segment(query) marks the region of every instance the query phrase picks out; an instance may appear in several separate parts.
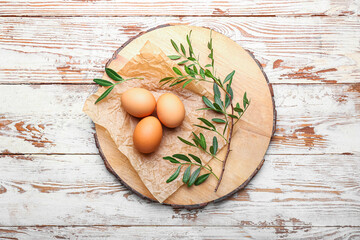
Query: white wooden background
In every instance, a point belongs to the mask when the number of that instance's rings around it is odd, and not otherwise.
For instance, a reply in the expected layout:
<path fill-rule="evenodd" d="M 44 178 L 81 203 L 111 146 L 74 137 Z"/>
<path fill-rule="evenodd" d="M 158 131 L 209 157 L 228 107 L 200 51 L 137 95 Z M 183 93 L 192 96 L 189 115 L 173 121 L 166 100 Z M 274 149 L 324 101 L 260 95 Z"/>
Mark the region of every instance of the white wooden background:
<path fill-rule="evenodd" d="M 134 238 L 213 239 L 269 238 L 274 239 L 360 239 L 360 0 L 275 0 L 239 1 L 163 0 L 155 2 L 146 0 L 132 2 L 124 0 L 1 0 L 0 6 L 0 239 L 58 239 L 91 238 L 130 239 Z M 278 117 L 277 128 L 261 170 L 245 189 L 226 201 L 193 211 L 179 210 L 145 201 L 128 191 L 106 170 L 95 146 L 93 137 L 94 125 L 82 112 L 82 106 L 88 95 L 96 89 L 91 79 L 100 76 L 106 62 L 120 45 L 140 32 L 164 23 L 179 23 L 210 27 L 228 36 L 253 53 L 263 66 L 273 86 Z"/>

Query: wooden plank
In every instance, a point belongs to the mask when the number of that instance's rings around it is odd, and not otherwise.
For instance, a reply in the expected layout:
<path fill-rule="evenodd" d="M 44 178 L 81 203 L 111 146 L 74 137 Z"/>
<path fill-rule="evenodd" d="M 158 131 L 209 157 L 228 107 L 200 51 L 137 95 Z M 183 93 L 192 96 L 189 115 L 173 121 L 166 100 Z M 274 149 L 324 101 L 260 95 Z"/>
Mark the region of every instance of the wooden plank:
<path fill-rule="evenodd" d="M 260 62 L 268 76 L 271 83 L 352 83 L 360 81 L 360 21 L 359 17 L 346 17 L 332 18 L 322 17 L 300 18 L 286 18 L 256 17 L 252 18 L 196 17 L 135 17 L 117 18 L 71 17 L 69 18 L 0 18 L 0 54 L 6 57 L 6 61 L 0 61 L 0 83 L 90 83 L 93 78 L 101 76 L 105 64 L 112 55 L 114 51 L 130 38 L 141 32 L 165 23 L 178 23 L 209 27 L 226 35 L 253 53 Z"/>
<path fill-rule="evenodd" d="M 143 226 L 139 227 L 135 226 L 104 226 L 82 227 L 57 227 L 49 226 L 39 227 L 0 227 L 0 237 L 7 239 L 95 239 L 119 239 L 119 235 L 123 239 L 155 239 L 222 239 L 301 239 L 355 239 L 360 237 L 360 227 L 310 227 L 306 226 L 300 227 L 267 227 L 263 228 L 259 227 L 187 227 L 180 226 L 164 227 Z"/>
<path fill-rule="evenodd" d="M 81 111 L 85 100 L 97 87 L 93 85 L 0 85 L 0 91 L 2 98 L 2 103 L 0 107 L 0 152 L 7 153 L 98 153 L 93 136 L 94 126 L 90 119 Z M 277 127 L 275 135 L 272 140 L 268 154 L 290 154 L 359 153 L 359 141 L 360 97 L 359 84 L 343 84 L 325 85 L 321 84 L 305 85 L 281 85 L 273 85 L 277 115 Z"/>
<path fill-rule="evenodd" d="M 355 15 L 359 14 L 359 3 L 355 0 L 328 0 L 318 1 L 314 0 L 276 1 L 277 2 L 263 0 L 259 1 L 239 1 L 235 0 L 223 1 L 213 1 L 209 2 L 201 0 L 194 1 L 186 0 L 182 1 L 166 0 L 157 1 L 147 0 L 143 0 L 135 2 L 126 0 L 117 1 L 113 0 L 83 1 L 72 1 L 50 0 L 46 1 L 36 0 L 4 0 L 0 7 L 0 15 L 7 16 L 105 16 L 132 16 L 155 15 L 159 16 L 178 15 L 182 16 L 184 15 L 201 16 L 205 15 L 212 16 L 250 16 L 254 15 L 265 16 L 302 16 L 321 15 L 330 16 Z"/>
<path fill-rule="evenodd" d="M 105 169 L 101 158 L 97 155 L 8 155 L 1 156 L 0 195 L 0 226 L 71 225 L 128 225 L 209 226 L 285 227 L 328 226 L 360 226 L 360 181 L 358 174 L 360 168 L 359 155 L 314 155 L 310 156 L 298 155 L 268 155 L 263 167 L 246 188 L 228 200 L 218 203 L 209 205 L 205 208 L 191 211 L 174 209 L 141 199 L 127 190 Z"/>

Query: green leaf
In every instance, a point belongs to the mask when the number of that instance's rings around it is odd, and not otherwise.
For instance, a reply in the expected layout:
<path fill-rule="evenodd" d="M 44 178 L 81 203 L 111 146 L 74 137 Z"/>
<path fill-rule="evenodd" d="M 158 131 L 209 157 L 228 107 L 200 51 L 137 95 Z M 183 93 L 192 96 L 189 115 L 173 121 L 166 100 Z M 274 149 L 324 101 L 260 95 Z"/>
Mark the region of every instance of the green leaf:
<path fill-rule="evenodd" d="M 165 82 L 160 85 L 162 87 L 170 82 L 170 80 L 169 80 Z"/>
<path fill-rule="evenodd" d="M 238 112 L 239 116 L 240 116 L 243 111 L 243 109 L 241 108 L 239 103 L 237 103 L 235 109 L 234 107 L 234 111 Z"/>
<path fill-rule="evenodd" d="M 226 122 L 223 132 L 223 135 L 225 135 L 225 132 L 227 128 L 228 124 L 228 122 Z"/>
<path fill-rule="evenodd" d="M 211 122 L 206 119 L 202 118 L 197 118 L 206 125 L 212 128 L 212 129 L 216 130 L 216 128 Z"/>
<path fill-rule="evenodd" d="M 230 104 L 230 99 L 228 95 L 226 93 L 225 98 L 225 110 Z"/>
<path fill-rule="evenodd" d="M 192 133 L 194 137 L 193 141 L 195 139 L 194 143 L 195 142 L 197 145 L 200 145 L 200 139 L 193 131 Z"/>
<path fill-rule="evenodd" d="M 194 78 L 195 78 L 195 74 L 193 70 L 189 68 L 190 74 L 189 75 Z"/>
<path fill-rule="evenodd" d="M 192 165 L 188 166 L 184 173 L 182 181 L 183 181 L 183 183 L 187 184 L 190 178 L 191 170 L 191 166 Z"/>
<path fill-rule="evenodd" d="M 228 74 L 223 82 L 223 84 L 224 84 L 229 81 L 231 82 L 229 84 L 231 85 L 233 77 L 235 73 L 235 70 L 232 71 L 232 72 Z"/>
<path fill-rule="evenodd" d="M 114 84 L 109 81 L 101 79 L 93 79 L 94 82 L 102 86 L 111 86 Z"/>
<path fill-rule="evenodd" d="M 176 51 L 179 52 L 179 49 L 175 42 L 171 39 L 171 43 Z"/>
<path fill-rule="evenodd" d="M 203 79 L 205 79 L 205 73 L 203 69 L 201 67 L 200 72 L 200 74 Z"/>
<path fill-rule="evenodd" d="M 214 76 L 213 75 L 210 71 L 211 70 L 206 69 L 205 71 L 205 75 L 210 78 L 211 78 L 221 86 L 222 86 L 222 83 Z"/>
<path fill-rule="evenodd" d="M 214 105 L 212 103 L 207 97 L 203 96 L 202 95 L 202 99 L 206 106 L 207 106 L 212 109 L 215 109 Z"/>
<path fill-rule="evenodd" d="M 171 87 L 179 84 L 185 81 L 186 80 L 180 80 L 182 81 L 177 81 L 173 83 L 170 85 L 169 86 Z"/>
<path fill-rule="evenodd" d="M 188 187 L 192 186 L 196 180 L 199 175 L 201 169 L 200 167 L 194 171 L 191 176 L 188 183 Z"/>
<path fill-rule="evenodd" d="M 213 87 L 214 97 L 217 96 L 219 99 L 221 96 L 220 90 L 217 84 L 215 83 L 213 83 Z"/>
<path fill-rule="evenodd" d="M 182 154 L 174 154 L 173 157 L 187 162 L 191 162 L 191 161 L 186 155 Z"/>
<path fill-rule="evenodd" d="M 182 85 L 182 88 L 185 88 L 189 83 L 193 81 L 193 79 L 191 79 L 187 81 Z"/>
<path fill-rule="evenodd" d="M 198 74 L 198 71 L 196 66 L 194 64 L 193 69 L 194 73 L 197 74 Z"/>
<path fill-rule="evenodd" d="M 198 108 L 200 109 L 196 109 L 196 111 L 203 110 L 214 110 L 211 108 Z"/>
<path fill-rule="evenodd" d="M 218 141 L 215 135 L 213 138 L 213 154 L 215 155 L 217 153 L 218 147 Z"/>
<path fill-rule="evenodd" d="M 181 58 L 181 56 L 177 55 L 168 55 L 168 57 L 172 60 L 177 60 Z"/>
<path fill-rule="evenodd" d="M 192 158 L 198 163 L 202 165 L 202 163 L 199 157 L 198 157 L 194 155 L 189 153 L 188 155 Z"/>
<path fill-rule="evenodd" d="M 167 160 L 171 162 L 172 163 L 180 163 L 180 162 L 172 157 L 168 156 L 162 158 L 165 160 Z"/>
<path fill-rule="evenodd" d="M 205 151 L 206 149 L 206 141 L 204 136 L 201 132 L 199 135 L 200 135 L 200 143 L 199 141 L 201 148 L 203 148 Z"/>
<path fill-rule="evenodd" d="M 162 82 L 174 79 L 174 77 L 166 77 L 162 79 L 158 82 Z"/>
<path fill-rule="evenodd" d="M 230 94 L 231 98 L 232 100 L 233 98 L 233 91 L 231 86 L 230 85 L 229 83 L 227 86 L 227 92 Z"/>
<path fill-rule="evenodd" d="M 191 58 L 193 54 L 193 50 L 192 45 L 190 39 L 191 33 L 190 31 L 189 35 L 186 36 L 187 42 L 189 46 L 189 51 Z"/>
<path fill-rule="evenodd" d="M 214 78 L 214 77 L 210 71 L 211 70 L 206 69 L 205 71 L 205 75 L 210 78 Z"/>
<path fill-rule="evenodd" d="M 247 95 L 245 91 L 243 98 L 243 105 L 245 109 L 246 107 L 249 102 L 247 98 Z"/>
<path fill-rule="evenodd" d="M 194 138 L 195 139 L 192 139 L 196 145 L 196 146 L 200 146 L 199 140 L 198 140 Z"/>
<path fill-rule="evenodd" d="M 223 109 L 224 104 L 220 98 L 220 96 L 216 95 L 215 94 L 214 99 L 216 104 L 220 106 L 219 107 L 221 108 L 222 111 Z"/>
<path fill-rule="evenodd" d="M 186 60 L 179 62 L 178 65 L 182 65 L 188 62 L 190 60 Z"/>
<path fill-rule="evenodd" d="M 222 112 L 222 108 L 220 107 L 218 103 L 214 103 L 213 105 L 217 111 Z"/>
<path fill-rule="evenodd" d="M 232 114 L 228 114 L 229 116 L 233 118 L 238 119 L 238 117 L 237 116 Z"/>
<path fill-rule="evenodd" d="M 195 182 L 194 185 L 197 186 L 201 184 L 209 177 L 210 173 L 206 173 L 208 174 L 204 174 L 198 177 Z"/>
<path fill-rule="evenodd" d="M 189 47 L 190 58 L 191 57 L 192 57 L 194 53 L 192 47 Z"/>
<path fill-rule="evenodd" d="M 236 107 L 235 106 L 234 111 L 235 111 L 239 113 L 242 113 L 243 111 L 243 109 Z"/>
<path fill-rule="evenodd" d="M 96 100 L 95 104 L 102 100 L 103 99 L 113 90 L 114 86 L 113 86 L 109 88 Z"/>
<path fill-rule="evenodd" d="M 193 146 L 195 147 L 196 146 L 192 143 L 178 136 L 178 139 L 184 143 L 188 145 Z"/>
<path fill-rule="evenodd" d="M 105 71 L 108 76 L 113 80 L 117 81 L 121 81 L 124 79 L 113 70 L 109 68 L 105 68 Z"/>
<path fill-rule="evenodd" d="M 230 85 L 231 84 L 227 84 L 226 91 L 230 94 L 231 98 L 232 100 L 233 98 L 233 91 Z M 230 105 L 230 101 L 231 102 L 229 97 L 228 94 L 226 94 L 225 99 L 225 106 L 226 108 Z"/>
<path fill-rule="evenodd" d="M 171 182 L 177 178 L 179 174 L 181 169 L 181 164 L 174 173 L 174 174 L 169 177 L 169 179 L 167 179 L 166 183 L 170 183 Z"/>
<path fill-rule="evenodd" d="M 187 59 L 191 61 L 195 61 L 197 60 L 193 57 L 188 57 Z"/>
<path fill-rule="evenodd" d="M 173 71 L 178 75 L 183 76 L 182 72 L 177 68 L 175 67 L 173 67 Z"/>
<path fill-rule="evenodd" d="M 214 150 L 213 146 L 209 146 L 211 147 L 209 149 L 211 154 L 214 155 L 214 152 L 213 154 Z"/>
<path fill-rule="evenodd" d="M 226 123 L 226 121 L 222 119 L 218 118 L 213 118 L 212 121 L 218 123 Z"/>
<path fill-rule="evenodd" d="M 213 130 L 207 127 L 201 125 L 195 124 L 193 124 L 194 126 L 205 129 L 210 131 L 214 131 Z"/>
<path fill-rule="evenodd" d="M 211 64 L 207 64 L 206 66 L 205 64 L 205 68 L 209 67 L 213 67 L 212 66 Z"/>
<path fill-rule="evenodd" d="M 185 48 L 181 42 L 180 47 L 182 52 L 186 57 L 186 52 Z"/>
<path fill-rule="evenodd" d="M 191 73 L 189 68 L 185 65 L 184 64 L 184 69 L 186 73 L 190 75 Z"/>

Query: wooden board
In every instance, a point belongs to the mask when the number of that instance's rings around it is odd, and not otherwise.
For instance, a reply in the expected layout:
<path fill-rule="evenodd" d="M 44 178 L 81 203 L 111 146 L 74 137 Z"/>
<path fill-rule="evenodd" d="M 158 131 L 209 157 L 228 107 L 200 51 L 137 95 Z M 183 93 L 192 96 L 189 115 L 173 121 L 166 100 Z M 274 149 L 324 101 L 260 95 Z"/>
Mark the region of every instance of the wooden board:
<path fill-rule="evenodd" d="M 234 69 L 236 73 L 233 83 L 235 101 L 240 101 L 245 90 L 251 100 L 250 108 L 239 123 L 239 133 L 234 135 L 231 151 L 227 164 L 227 169 L 219 189 L 215 194 L 214 189 L 217 181 L 211 177 L 206 183 L 199 186 L 190 188 L 183 186 L 166 200 L 163 204 L 169 204 L 175 207 L 196 208 L 205 206 L 210 202 L 225 199 L 246 185 L 262 166 L 265 154 L 274 131 L 275 115 L 271 89 L 259 63 L 255 60 L 253 56 L 227 37 L 217 32 L 213 32 L 214 53 L 217 72 L 222 79 Z M 173 26 L 167 25 L 162 25 L 128 41 L 116 51 L 112 59 L 107 63 L 108 67 L 118 71 L 126 61 L 137 54 L 147 40 L 161 47 L 166 54 L 170 54 L 174 52 L 170 43 L 170 38 L 178 42 L 185 41 L 185 37 L 192 29 L 193 46 L 196 52 L 200 53 L 200 62 L 207 61 L 207 43 L 211 30 L 199 27 L 180 25 Z M 107 167 L 122 183 L 144 198 L 156 200 L 146 188 L 126 158 L 116 147 L 111 138 L 102 127 L 96 126 L 96 137 L 97 145 Z M 222 166 L 219 162 L 211 162 L 210 164 L 216 174 L 220 174 Z M 220 158 L 224 156 L 225 152 L 219 152 Z M 210 92 L 212 87 L 210 84 L 208 88 Z"/>
<path fill-rule="evenodd" d="M 0 163 L 0 239 L 100 239 L 136 238 L 169 239 L 358 239 L 360 235 L 359 149 L 360 115 L 360 7 L 359 0 L 303 0 L 281 1 L 270 0 L 244 1 L 235 0 L 221 1 L 187 0 L 140 0 L 135 2 L 127 0 L 3 0 L 0 5 L 0 53 L 4 60 L 0 62 Z M 246 49 L 252 51 L 263 67 L 274 89 L 277 114 L 277 128 L 260 171 L 243 190 L 226 201 L 197 210 L 175 209 L 146 201 L 133 194 L 107 171 L 95 145 L 93 122 L 81 111 L 84 100 L 98 87 L 91 80 L 102 76 L 103 66 L 119 45 L 140 32 L 164 23 L 175 23 L 209 27 L 229 37 Z"/>

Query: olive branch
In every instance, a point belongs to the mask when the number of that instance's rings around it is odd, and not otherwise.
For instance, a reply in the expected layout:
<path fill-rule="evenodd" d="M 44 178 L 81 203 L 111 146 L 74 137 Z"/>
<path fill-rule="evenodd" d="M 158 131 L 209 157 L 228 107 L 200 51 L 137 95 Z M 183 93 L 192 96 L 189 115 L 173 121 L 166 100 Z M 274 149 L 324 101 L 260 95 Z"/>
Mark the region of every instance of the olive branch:
<path fill-rule="evenodd" d="M 214 102 L 202 95 L 202 100 L 207 107 L 197 110 L 213 111 L 221 115 L 221 117 L 208 120 L 204 118 L 197 118 L 205 125 L 194 124 L 194 126 L 213 132 L 217 135 L 225 140 L 227 147 L 226 154 L 223 161 L 216 157 L 218 146 L 218 141 L 216 136 L 213 137 L 212 145 L 207 151 L 207 144 L 203 132 L 198 135 L 192 132 L 193 137 L 192 139 L 193 143 L 178 136 L 180 141 L 190 146 L 195 147 L 208 154 L 218 161 L 222 161 L 222 167 L 220 177 L 217 177 L 209 165 L 206 166 L 202 164 L 199 157 L 189 154 L 191 158 L 200 160 L 197 164 L 192 163 L 189 158 L 182 154 L 175 154 L 172 156 L 167 156 L 162 158 L 176 164 L 180 164 L 176 171 L 170 177 L 166 183 L 170 182 L 178 178 L 182 165 L 189 165 L 185 171 L 183 177 L 183 182 L 190 186 L 194 184 L 198 185 L 202 183 L 208 178 L 211 173 L 218 181 L 214 192 L 218 190 L 225 171 L 226 163 L 231 150 L 231 144 L 234 126 L 248 109 L 250 103 L 245 92 L 243 98 L 242 109 L 240 103 L 233 104 L 234 94 L 231 85 L 235 74 L 235 70 L 228 74 L 223 81 L 218 77 L 216 77 L 212 33 L 210 31 L 210 39 L 207 45 L 210 52 L 208 57 L 212 62 L 203 66 L 199 63 L 199 55 L 196 57 L 192 47 L 191 36 L 191 31 L 186 36 L 188 50 L 186 51 L 184 44 L 176 44 L 174 40 L 169 40 L 177 54 L 167 56 L 172 60 L 182 60 L 176 64 L 183 67 L 185 74 L 176 67 L 172 68 L 177 77 L 166 77 L 159 81 L 164 85 L 169 84 L 170 87 L 181 84 L 184 89 L 190 82 L 205 82 L 213 84 L 213 90 Z M 216 124 L 225 124 L 223 131 L 219 132 L 216 127 Z M 209 172 L 209 173 L 199 176 L 201 168 Z M 191 174 L 191 166 L 198 166 L 198 168 Z M 186 162 L 180 162 L 174 158 L 176 158 Z M 229 105 L 231 110 L 227 112 Z"/>
<path fill-rule="evenodd" d="M 112 69 L 108 68 L 105 68 L 105 71 L 108 76 L 113 80 L 117 83 L 114 83 L 107 80 L 101 79 L 93 79 L 93 81 L 101 86 L 108 87 L 109 87 L 108 89 L 104 91 L 104 92 L 95 102 L 95 104 L 102 100 L 113 90 L 115 86 L 126 81 L 127 81 L 135 79 L 144 79 L 136 77 L 125 79 Z"/>

